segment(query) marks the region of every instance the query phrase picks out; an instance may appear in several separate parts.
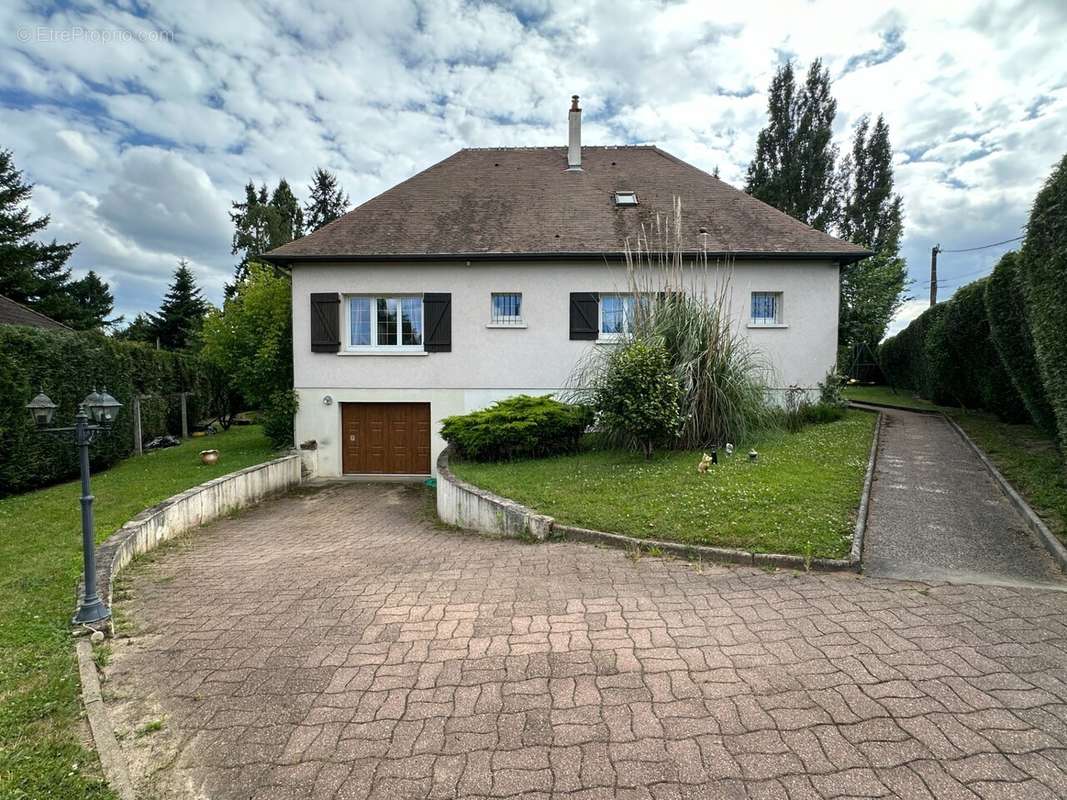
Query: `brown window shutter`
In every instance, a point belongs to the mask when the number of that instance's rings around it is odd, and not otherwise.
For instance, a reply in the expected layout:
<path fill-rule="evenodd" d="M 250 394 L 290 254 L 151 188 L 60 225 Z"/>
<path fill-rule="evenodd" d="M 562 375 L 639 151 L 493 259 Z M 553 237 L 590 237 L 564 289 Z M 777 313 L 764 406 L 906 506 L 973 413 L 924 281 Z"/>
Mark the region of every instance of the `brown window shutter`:
<path fill-rule="evenodd" d="M 597 340 L 599 331 L 599 293 L 570 293 L 569 338 L 573 340 Z"/>
<path fill-rule="evenodd" d="M 423 299 L 424 325 L 425 325 L 424 348 L 425 352 L 450 352 L 452 348 L 451 332 L 451 293 L 425 293 Z"/>
<path fill-rule="evenodd" d="M 340 323 L 339 316 L 340 296 L 336 293 L 311 293 L 310 298 L 311 308 L 310 325 L 311 351 L 316 352 L 338 352 L 340 348 Z"/>

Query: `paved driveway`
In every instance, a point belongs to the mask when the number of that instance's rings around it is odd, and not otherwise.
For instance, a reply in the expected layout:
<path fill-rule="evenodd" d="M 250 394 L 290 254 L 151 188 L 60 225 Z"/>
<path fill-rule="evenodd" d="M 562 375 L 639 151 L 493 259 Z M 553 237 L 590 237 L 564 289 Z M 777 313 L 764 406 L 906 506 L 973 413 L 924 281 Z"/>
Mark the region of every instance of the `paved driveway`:
<path fill-rule="evenodd" d="M 566 543 L 534 545 L 439 530 L 425 512 L 419 489 L 349 484 L 279 499 L 194 534 L 132 573 L 120 610 L 135 638 L 117 643 L 107 691 L 146 796 L 229 798 L 503 797 L 646 798 L 1054 798 L 1067 794 L 1067 594 L 1033 589 L 915 584 L 846 575 L 805 575 L 691 564 Z"/>

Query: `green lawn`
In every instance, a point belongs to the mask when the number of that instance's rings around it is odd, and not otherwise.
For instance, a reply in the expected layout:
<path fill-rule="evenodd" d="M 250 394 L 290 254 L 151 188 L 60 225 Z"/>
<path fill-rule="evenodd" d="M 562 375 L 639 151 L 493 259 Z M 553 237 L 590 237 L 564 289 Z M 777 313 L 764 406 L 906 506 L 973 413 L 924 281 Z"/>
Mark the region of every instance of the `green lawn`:
<path fill-rule="evenodd" d="M 807 427 L 797 434 L 776 434 L 755 445 L 759 461 L 751 464 L 740 450 L 701 476 L 696 470 L 700 452 L 664 452 L 647 461 L 638 455 L 617 451 L 591 451 L 569 456 L 498 463 L 453 462 L 452 469 L 463 479 L 573 525 L 641 537 L 753 550 L 839 558 L 847 556 L 871 444 L 876 415 L 851 410 L 842 421 Z"/>
<path fill-rule="evenodd" d="M 1051 439 L 1033 426 L 1005 423 L 989 413 L 944 409 L 989 457 L 1008 481 L 1023 495 L 1034 510 L 1061 540 L 1067 543 L 1067 465 Z"/>
<path fill-rule="evenodd" d="M 845 397 L 852 401 L 883 405 L 899 406 L 923 410 L 937 410 L 939 407 L 923 399 L 909 390 L 903 389 L 893 389 L 884 385 L 868 386 L 854 385 L 846 387 L 843 391 Z"/>
<path fill-rule="evenodd" d="M 0 797 L 23 800 L 109 798 L 113 796 L 102 781 L 96 755 L 81 744 L 79 686 L 69 621 L 74 609 L 74 589 L 81 570 L 79 484 L 72 481 L 27 494 L 0 499 Z M 215 477 L 269 459 L 272 450 L 259 426 L 249 426 L 127 460 L 92 478 L 98 543 L 139 511 L 185 489 Z M 200 464 L 197 452 L 210 446 L 221 451 L 220 463 L 210 467 Z"/>

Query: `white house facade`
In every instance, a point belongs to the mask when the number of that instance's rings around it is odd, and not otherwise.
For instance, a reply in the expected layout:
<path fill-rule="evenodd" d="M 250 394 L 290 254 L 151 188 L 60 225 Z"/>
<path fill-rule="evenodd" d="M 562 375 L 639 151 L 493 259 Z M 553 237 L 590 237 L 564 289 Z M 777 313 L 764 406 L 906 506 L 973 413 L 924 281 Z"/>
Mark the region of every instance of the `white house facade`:
<path fill-rule="evenodd" d="M 575 368 L 591 348 L 610 346 L 625 322 L 633 294 L 622 254 L 680 201 L 685 225 L 683 248 L 693 261 L 711 264 L 694 286 L 709 282 L 725 285 L 731 319 L 765 357 L 772 387 L 814 387 L 836 361 L 839 266 L 866 255 L 866 251 L 813 230 L 655 148 L 574 148 L 574 103 L 571 147 L 463 150 L 312 234 L 266 255 L 292 271 L 294 386 L 299 399 L 294 432 L 308 467 L 321 476 L 362 475 L 430 475 L 445 444 L 438 434 L 442 418 L 479 409 L 514 394 L 548 394 L 570 387 Z M 654 276 L 642 289 L 660 290 Z"/>

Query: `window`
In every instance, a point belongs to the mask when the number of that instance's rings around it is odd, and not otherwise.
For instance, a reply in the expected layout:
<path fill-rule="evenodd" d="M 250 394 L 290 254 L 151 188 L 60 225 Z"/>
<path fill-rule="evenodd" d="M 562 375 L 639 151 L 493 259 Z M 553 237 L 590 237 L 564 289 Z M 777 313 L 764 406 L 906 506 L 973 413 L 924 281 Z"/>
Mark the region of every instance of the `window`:
<path fill-rule="evenodd" d="M 751 296 L 751 326 L 777 326 L 783 324 L 782 309 L 782 292 L 753 292 Z"/>
<path fill-rule="evenodd" d="M 491 313 L 490 326 L 523 326 L 524 322 L 522 314 L 522 293 L 491 293 Z"/>
<path fill-rule="evenodd" d="M 618 206 L 633 206 L 638 204 L 636 193 L 632 191 L 616 191 L 614 194 L 615 204 Z"/>
<path fill-rule="evenodd" d="M 421 350 L 423 345 L 423 305 L 421 297 L 381 297 L 356 296 L 348 298 L 348 323 L 349 331 L 348 350 Z"/>
<path fill-rule="evenodd" d="M 633 294 L 602 294 L 600 302 L 600 338 L 609 340 L 613 338 L 618 338 L 629 332 L 633 321 L 635 298 Z M 642 307 L 647 306 L 647 298 L 641 298 Z"/>

